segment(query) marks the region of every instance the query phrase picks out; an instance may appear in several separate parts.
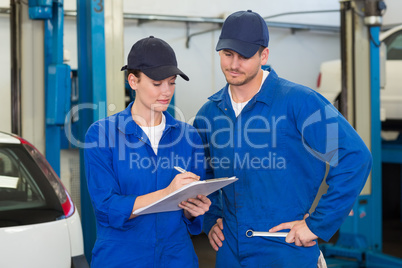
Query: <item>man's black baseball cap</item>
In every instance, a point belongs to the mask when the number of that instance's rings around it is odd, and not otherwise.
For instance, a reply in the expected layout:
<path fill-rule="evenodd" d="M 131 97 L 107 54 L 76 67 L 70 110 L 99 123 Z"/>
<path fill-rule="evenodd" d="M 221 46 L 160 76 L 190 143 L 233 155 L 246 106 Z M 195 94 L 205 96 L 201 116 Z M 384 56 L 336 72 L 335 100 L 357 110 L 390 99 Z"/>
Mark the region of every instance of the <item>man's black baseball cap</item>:
<path fill-rule="evenodd" d="M 216 52 L 225 49 L 232 50 L 247 58 L 254 56 L 261 46 L 268 47 L 269 39 L 269 34 L 267 25 L 264 19 L 257 13 L 250 10 L 245 11 L 239 11 L 234 13 L 227 17 L 222 27 L 221 33 L 216 48 Z"/>
<path fill-rule="evenodd" d="M 179 75 L 188 82 L 189 80 L 188 76 L 183 73 L 177 66 L 177 62 L 175 54 L 169 44 L 162 40 L 151 35 L 150 37 L 139 40 L 133 45 L 128 56 L 127 64 L 121 68 L 122 71 L 127 69 L 132 70 L 136 69 L 141 71 L 150 78 L 156 81 L 160 81 L 175 75 Z"/>

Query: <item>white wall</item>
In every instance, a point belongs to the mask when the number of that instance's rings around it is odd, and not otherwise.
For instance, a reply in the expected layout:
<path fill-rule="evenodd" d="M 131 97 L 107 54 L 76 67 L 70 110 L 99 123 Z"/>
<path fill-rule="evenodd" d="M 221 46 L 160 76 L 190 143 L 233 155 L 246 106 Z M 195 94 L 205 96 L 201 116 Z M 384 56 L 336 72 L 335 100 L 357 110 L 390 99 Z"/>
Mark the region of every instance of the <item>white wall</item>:
<path fill-rule="evenodd" d="M 148 22 L 140 25 L 134 20 L 125 20 L 125 55 L 127 55 L 133 43 L 142 38 L 152 35 L 165 40 L 172 46 L 176 53 L 180 69 L 190 77 L 190 81 L 186 82 L 181 79 L 177 80 L 176 106 L 184 113 L 183 121 L 190 121 L 210 95 L 222 88 L 226 83 L 220 69 L 218 53 L 214 50 L 219 37 L 220 30 L 196 36 L 191 38 L 189 48 L 185 48 L 186 38 L 186 27 L 185 23 L 165 22 Z M 339 34 L 335 33 L 302 31 L 294 34 L 288 29 L 270 28 L 270 57 L 268 62 L 280 76 L 311 87 L 315 88 L 320 62 L 331 59 L 339 58 Z M 286 12 L 338 9 L 339 5 L 338 0 L 328 1 L 312 0 L 304 2 L 302 8 L 298 0 L 277 1 L 271 4 L 264 0 L 240 1 L 166 1 L 151 0 L 147 1 L 124 1 L 124 12 L 129 13 L 211 17 L 224 17 L 236 11 L 251 9 L 259 13 L 264 17 Z M 339 25 L 339 13 L 327 13 L 316 15 L 290 15 L 273 19 L 275 21 L 310 24 L 333 25 Z M 190 28 L 190 33 L 195 33 L 219 27 L 218 25 L 197 23 L 191 23 Z"/>
<path fill-rule="evenodd" d="M 125 12 L 150 14 L 148 13 L 158 14 L 192 16 L 198 16 L 213 17 L 226 16 L 236 11 L 250 9 L 259 13 L 263 17 L 286 12 L 291 12 L 307 10 L 338 9 L 339 5 L 338 0 L 331 0 L 327 1 L 317 0 L 311 0 L 303 1 L 303 5 L 300 5 L 300 0 L 286 0 L 278 1 L 252 0 L 248 1 L 240 0 L 228 0 L 220 1 L 212 0 L 196 1 L 174 0 L 167 1 L 153 0 L 142 1 L 140 0 L 125 0 Z M 298 17 L 295 19 L 296 16 L 292 15 L 293 16 L 290 20 L 294 21 L 297 20 L 300 22 L 311 22 L 315 21 L 321 24 L 328 15 L 317 15 L 317 18 L 307 20 L 306 17 Z M 285 21 L 289 21 L 289 17 L 284 19 Z M 331 24 L 330 20 L 327 21 Z"/>
<path fill-rule="evenodd" d="M 186 36 L 186 27 L 185 23 L 165 22 L 148 22 L 140 25 L 134 20 L 125 20 L 124 37 L 124 50 L 127 55 L 133 43 L 142 38 L 151 35 L 164 39 L 173 47 L 176 53 L 180 67 L 190 78 L 189 83 L 179 78 L 177 83 L 176 105 L 182 110 L 185 116 L 183 120 L 187 121 L 194 115 L 209 96 L 221 88 L 226 83 L 220 70 L 218 55 L 215 51 L 215 46 L 219 36 L 219 30 L 193 37 L 190 42 L 190 48 L 185 48 Z M 338 58 L 340 54 L 339 43 L 339 34 L 323 32 L 301 31 L 294 34 L 288 29 L 270 28 L 270 57 L 268 62 L 280 76 L 305 85 L 315 88 L 320 62 L 328 60 Z M 131 13 L 215 17 L 226 16 L 237 10 L 251 9 L 260 13 L 263 17 L 286 12 L 313 10 L 339 9 L 339 0 L 305 0 L 302 6 L 299 0 L 266 1 L 262 0 L 227 0 L 216 1 L 212 0 L 197 1 L 181 0 L 149 0 L 145 1 L 133 0 L 124 0 L 124 12 Z M 0 98 L 3 102 L 0 106 L 0 130 L 7 131 L 11 130 L 10 115 L 10 38 L 9 15 L 0 15 L 0 58 L 2 62 L 0 66 Z M 272 21 L 329 25 L 339 25 L 339 13 L 325 13 L 323 14 L 289 15 L 272 19 Z M 69 63 L 73 68 L 77 68 L 76 23 L 74 18 L 65 18 L 65 49 L 70 50 L 71 58 Z M 399 13 L 402 9 L 402 0 L 387 0 L 388 9 L 384 17 L 384 24 L 391 24 L 402 23 L 402 19 Z M 193 23 L 190 26 L 190 34 L 218 27 L 211 24 Z M 76 0 L 64 0 L 65 10 L 76 10 Z M 0 0 L 0 7 L 9 7 L 9 0 Z"/>
<path fill-rule="evenodd" d="M 184 23 L 172 23 L 160 22 L 148 23 L 138 26 L 135 21 L 125 21 L 125 56 L 129 53 L 132 44 L 142 38 L 153 35 L 167 41 L 176 52 L 180 69 L 190 77 L 189 83 L 179 78 L 177 82 L 176 106 L 183 111 L 185 116 L 182 120 L 187 121 L 194 116 L 202 104 L 206 102 L 208 97 L 225 85 L 225 81 L 220 69 L 218 53 L 214 50 L 219 37 L 219 30 L 191 38 L 189 49 L 185 47 L 186 38 L 185 27 Z M 293 35 L 289 29 L 279 29 L 271 28 L 270 33 L 270 55 L 268 63 L 274 68 L 279 75 L 299 83 L 315 88 L 320 62 L 339 57 L 339 35 L 334 33 L 312 32 L 298 32 Z M 199 32 L 216 27 L 216 25 L 204 24 L 191 26 L 191 32 Z"/>
<path fill-rule="evenodd" d="M 398 0 L 385 0 L 386 6 L 387 4 L 387 8 L 386 12 L 383 17 L 383 24 L 386 25 L 390 25 L 401 24 L 402 22 L 402 18 L 401 14 L 402 10 L 402 1 Z"/>

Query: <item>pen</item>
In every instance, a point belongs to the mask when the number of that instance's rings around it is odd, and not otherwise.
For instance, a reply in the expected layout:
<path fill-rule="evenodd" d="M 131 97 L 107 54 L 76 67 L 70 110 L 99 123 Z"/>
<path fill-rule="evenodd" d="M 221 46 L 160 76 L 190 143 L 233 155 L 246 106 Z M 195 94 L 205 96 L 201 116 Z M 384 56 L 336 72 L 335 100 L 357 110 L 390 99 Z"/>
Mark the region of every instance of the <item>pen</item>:
<path fill-rule="evenodd" d="M 175 169 L 181 173 L 186 173 L 187 171 L 177 166 L 174 166 L 174 170 Z"/>

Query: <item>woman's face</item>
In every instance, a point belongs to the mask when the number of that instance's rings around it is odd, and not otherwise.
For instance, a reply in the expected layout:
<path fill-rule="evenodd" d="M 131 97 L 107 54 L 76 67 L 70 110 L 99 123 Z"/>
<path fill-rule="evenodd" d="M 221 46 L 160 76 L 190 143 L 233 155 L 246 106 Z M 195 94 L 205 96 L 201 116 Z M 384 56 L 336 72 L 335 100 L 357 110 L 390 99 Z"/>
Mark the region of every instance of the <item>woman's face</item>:
<path fill-rule="evenodd" d="M 149 110 L 156 112 L 166 111 L 169 105 L 175 90 L 175 85 L 176 75 L 172 76 L 160 81 L 153 80 L 147 76 L 143 73 L 140 73 L 140 77 L 138 79 L 134 74 L 130 74 L 128 78 L 129 83 L 132 89 L 136 91 L 135 103 L 139 108 L 145 112 Z"/>

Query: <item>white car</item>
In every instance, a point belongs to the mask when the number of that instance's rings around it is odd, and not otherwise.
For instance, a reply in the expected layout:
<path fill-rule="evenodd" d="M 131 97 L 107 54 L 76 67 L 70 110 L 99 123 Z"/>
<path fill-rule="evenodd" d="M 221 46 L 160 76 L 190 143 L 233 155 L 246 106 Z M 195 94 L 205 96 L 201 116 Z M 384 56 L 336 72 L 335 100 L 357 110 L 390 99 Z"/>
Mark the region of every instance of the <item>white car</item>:
<path fill-rule="evenodd" d="M 381 102 L 381 120 L 390 122 L 396 120 L 402 120 L 402 24 L 380 34 L 380 40 L 386 44 L 385 82 L 385 87 L 380 90 Z M 317 83 L 317 91 L 327 98 L 330 102 L 334 103 L 341 92 L 341 61 L 339 60 L 328 61 L 321 64 L 319 77 Z"/>
<path fill-rule="evenodd" d="M 89 267 L 84 255 L 83 240 L 80 217 L 68 193 L 51 167 L 42 154 L 29 143 L 23 139 L 17 136 L 0 132 L 0 267 L 15 268 L 27 267 L 34 268 L 73 268 Z"/>

